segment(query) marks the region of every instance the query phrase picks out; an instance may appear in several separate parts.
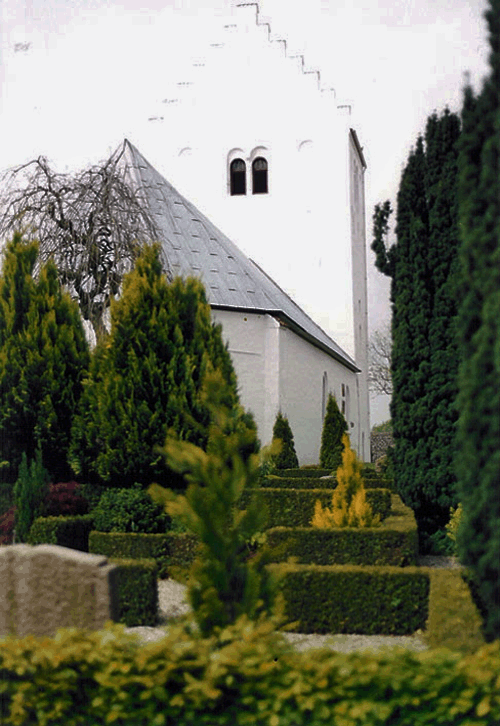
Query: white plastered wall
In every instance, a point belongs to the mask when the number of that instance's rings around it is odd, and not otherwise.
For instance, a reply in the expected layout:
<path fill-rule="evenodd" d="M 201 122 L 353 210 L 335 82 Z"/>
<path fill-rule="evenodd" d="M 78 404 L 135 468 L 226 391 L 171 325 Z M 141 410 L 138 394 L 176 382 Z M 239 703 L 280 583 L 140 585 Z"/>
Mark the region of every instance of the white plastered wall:
<path fill-rule="evenodd" d="M 318 463 L 323 421 L 323 379 L 326 372 L 328 384 L 326 393 L 331 392 L 335 395 L 340 408 L 346 401 L 346 413 L 352 445 L 359 452 L 360 437 L 357 374 L 341 364 L 326 353 L 281 324 L 272 315 L 247 313 L 214 309 L 213 318 L 222 325 L 224 338 L 228 343 L 238 379 L 240 398 L 243 406 L 254 414 L 262 444 L 270 444 L 276 414 L 280 411 L 289 418 L 293 433 L 298 457 L 301 465 Z"/>

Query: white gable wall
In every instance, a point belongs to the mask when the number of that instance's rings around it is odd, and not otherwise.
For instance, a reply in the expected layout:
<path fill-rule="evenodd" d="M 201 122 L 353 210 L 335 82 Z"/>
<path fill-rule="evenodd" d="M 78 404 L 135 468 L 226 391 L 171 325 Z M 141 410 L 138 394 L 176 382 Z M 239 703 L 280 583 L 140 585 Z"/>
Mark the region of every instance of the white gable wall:
<path fill-rule="evenodd" d="M 357 383 L 358 375 L 281 324 L 271 315 L 246 313 L 214 309 L 213 318 L 222 325 L 224 339 L 228 341 L 239 384 L 242 405 L 254 414 L 261 442 L 265 445 L 272 441 L 272 431 L 278 410 L 287 416 L 293 432 L 297 454 L 301 465 L 318 463 L 322 431 L 325 396 L 330 391 L 334 393 L 340 408 L 344 397 L 347 406 L 346 413 L 352 445 L 362 455 L 360 444 L 359 408 L 357 402 Z M 325 372 L 327 377 L 327 388 L 325 392 L 323 383 Z"/>

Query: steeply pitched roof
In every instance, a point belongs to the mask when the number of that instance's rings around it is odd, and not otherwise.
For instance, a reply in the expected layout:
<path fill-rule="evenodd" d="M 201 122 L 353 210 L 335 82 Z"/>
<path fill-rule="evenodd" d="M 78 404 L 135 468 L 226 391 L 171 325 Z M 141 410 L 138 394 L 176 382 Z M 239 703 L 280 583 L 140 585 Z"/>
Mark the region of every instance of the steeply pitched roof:
<path fill-rule="evenodd" d="M 148 205 L 162 236 L 161 242 L 172 274 L 185 277 L 194 276 L 201 278 L 206 288 L 208 300 L 212 308 L 270 314 L 352 370 L 358 370 L 354 361 L 257 265 L 251 260 L 206 217 L 168 182 L 156 170 L 129 141 L 125 140 L 123 147 L 118 153 L 126 177 L 140 193 Z"/>

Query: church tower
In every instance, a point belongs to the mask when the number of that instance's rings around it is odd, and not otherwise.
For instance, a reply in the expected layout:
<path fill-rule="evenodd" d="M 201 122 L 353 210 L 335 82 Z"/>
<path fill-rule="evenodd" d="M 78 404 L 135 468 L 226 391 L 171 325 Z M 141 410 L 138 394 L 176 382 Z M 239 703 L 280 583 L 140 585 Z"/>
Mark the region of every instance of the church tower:
<path fill-rule="evenodd" d="M 344 385 L 333 391 L 349 422 L 355 406 L 358 425 L 353 444 L 364 459 L 369 461 L 369 434 L 367 289 L 364 184 L 365 158 L 350 116 L 350 109 L 337 101 L 334 89 L 323 87 L 320 71 L 309 68 L 303 56 L 294 54 L 284 39 L 274 35 L 270 24 L 261 17 L 258 4 L 234 2 L 205 46 L 197 48 L 190 65 L 174 74 L 172 69 L 164 69 L 169 82 L 162 86 L 156 109 L 148 109 L 149 119 L 134 137 L 138 145 L 180 192 L 186 196 L 298 303 L 355 361 L 360 371 L 354 391 Z"/>

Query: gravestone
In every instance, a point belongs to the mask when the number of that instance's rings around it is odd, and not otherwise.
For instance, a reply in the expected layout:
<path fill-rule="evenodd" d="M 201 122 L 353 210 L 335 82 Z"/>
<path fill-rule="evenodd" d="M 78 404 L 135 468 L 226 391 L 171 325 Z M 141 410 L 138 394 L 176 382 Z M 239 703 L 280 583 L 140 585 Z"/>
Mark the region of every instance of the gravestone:
<path fill-rule="evenodd" d="M 113 574 L 116 566 L 108 564 L 106 556 L 90 554 L 55 545 L 32 545 L 20 544 L 0 547 L 0 636 L 13 635 L 20 637 L 31 634 L 37 636 L 53 636 L 60 627 L 74 627 L 96 630 L 102 629 L 106 621 L 115 619 L 117 598 Z"/>

